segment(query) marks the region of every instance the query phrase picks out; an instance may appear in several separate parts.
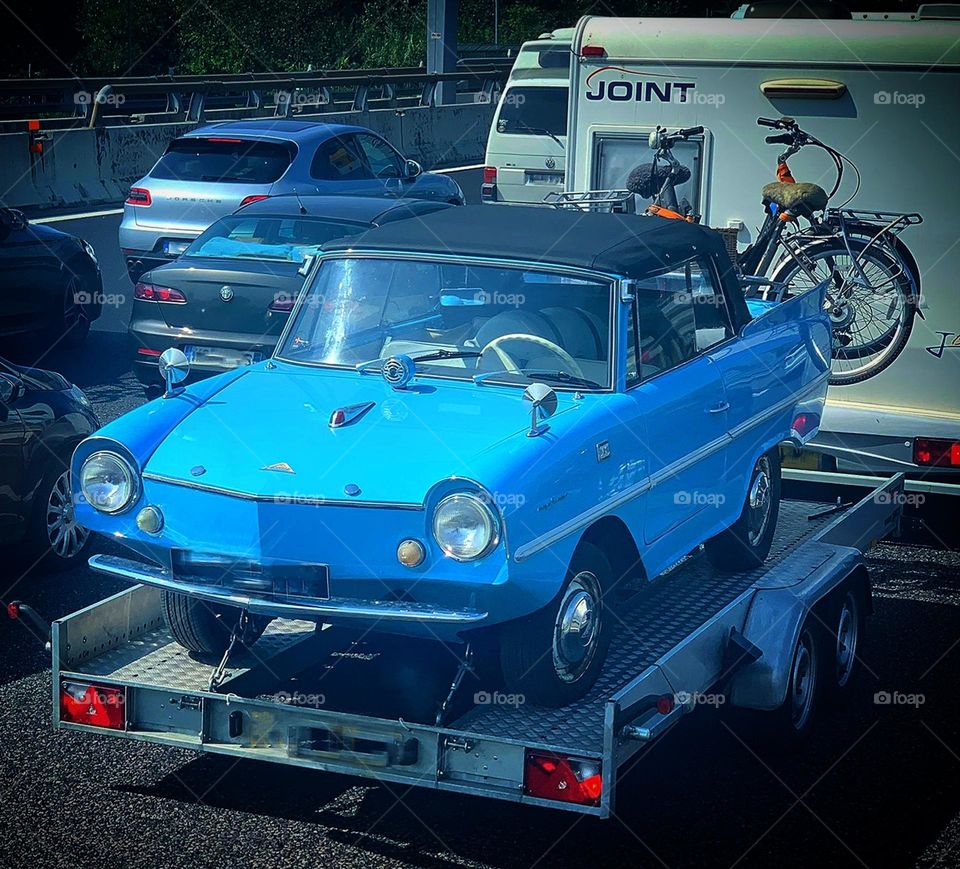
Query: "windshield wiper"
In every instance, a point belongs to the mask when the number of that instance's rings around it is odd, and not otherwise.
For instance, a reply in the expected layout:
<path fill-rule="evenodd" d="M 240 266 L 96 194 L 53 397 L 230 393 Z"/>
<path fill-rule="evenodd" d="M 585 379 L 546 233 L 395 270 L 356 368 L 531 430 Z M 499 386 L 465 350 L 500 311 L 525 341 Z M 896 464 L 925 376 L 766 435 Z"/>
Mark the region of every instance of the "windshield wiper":
<path fill-rule="evenodd" d="M 445 359 L 466 358 L 477 358 L 481 357 L 481 351 L 473 350 L 453 350 L 440 348 L 432 351 L 426 351 L 409 357 L 414 363 Z M 377 370 L 376 366 L 382 366 L 386 359 L 379 357 L 362 363 L 355 366 L 360 373 Z"/>
<path fill-rule="evenodd" d="M 537 127 L 533 127 L 521 122 L 517 122 L 517 127 L 525 130 L 531 133 L 545 135 L 553 139 L 564 151 L 565 149 L 564 144 L 556 134 L 545 128 Z"/>
<path fill-rule="evenodd" d="M 481 383 L 495 376 L 506 374 L 517 374 L 532 379 L 552 380 L 567 385 L 595 389 L 603 389 L 602 384 L 587 378 L 578 377 L 565 371 L 546 369 L 502 369 L 494 371 L 486 372 L 476 375 L 472 378 L 475 383 Z"/>

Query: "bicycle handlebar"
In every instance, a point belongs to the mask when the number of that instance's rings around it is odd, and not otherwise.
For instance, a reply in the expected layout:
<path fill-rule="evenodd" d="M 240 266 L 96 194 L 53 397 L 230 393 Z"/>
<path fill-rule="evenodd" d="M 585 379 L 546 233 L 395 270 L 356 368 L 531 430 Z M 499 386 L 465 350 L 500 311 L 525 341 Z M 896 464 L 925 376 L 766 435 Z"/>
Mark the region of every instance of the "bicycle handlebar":
<path fill-rule="evenodd" d="M 782 144 L 791 145 L 794 141 L 794 137 L 789 134 L 779 134 L 775 135 L 765 136 L 766 143 L 771 144 Z"/>
<path fill-rule="evenodd" d="M 675 135 L 684 138 L 695 135 L 701 135 L 704 131 L 704 126 L 696 126 L 694 127 L 679 129 Z"/>

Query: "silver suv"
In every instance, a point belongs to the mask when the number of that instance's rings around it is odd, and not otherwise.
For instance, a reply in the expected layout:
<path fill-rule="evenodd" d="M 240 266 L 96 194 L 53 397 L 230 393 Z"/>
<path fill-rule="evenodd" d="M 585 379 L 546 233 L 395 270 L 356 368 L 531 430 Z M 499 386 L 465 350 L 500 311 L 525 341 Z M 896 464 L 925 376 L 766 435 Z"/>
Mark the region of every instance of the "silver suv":
<path fill-rule="evenodd" d="M 198 235 L 219 218 L 252 201 L 280 194 L 308 194 L 410 197 L 463 205 L 464 197 L 459 185 L 447 175 L 424 172 L 416 161 L 405 159 L 392 145 L 371 130 L 360 127 L 314 122 L 270 119 L 228 122 L 199 128 L 173 141 L 151 171 L 133 185 L 126 201 L 119 231 L 119 243 L 134 283 L 147 270 L 177 258 Z"/>

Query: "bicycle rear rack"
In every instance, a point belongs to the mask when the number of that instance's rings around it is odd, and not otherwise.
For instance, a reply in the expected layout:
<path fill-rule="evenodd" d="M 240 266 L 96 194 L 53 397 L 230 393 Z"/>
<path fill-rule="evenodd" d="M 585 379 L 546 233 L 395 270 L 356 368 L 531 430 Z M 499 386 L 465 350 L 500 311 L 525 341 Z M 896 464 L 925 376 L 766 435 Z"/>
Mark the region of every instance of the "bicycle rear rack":
<path fill-rule="evenodd" d="M 890 233 L 894 235 L 898 235 L 909 226 L 918 225 L 923 222 L 923 217 L 918 213 L 903 213 L 860 209 L 845 208 L 841 209 L 827 209 L 826 218 L 828 222 L 833 219 L 843 225 L 848 221 L 871 224 L 877 227 L 882 234 Z"/>

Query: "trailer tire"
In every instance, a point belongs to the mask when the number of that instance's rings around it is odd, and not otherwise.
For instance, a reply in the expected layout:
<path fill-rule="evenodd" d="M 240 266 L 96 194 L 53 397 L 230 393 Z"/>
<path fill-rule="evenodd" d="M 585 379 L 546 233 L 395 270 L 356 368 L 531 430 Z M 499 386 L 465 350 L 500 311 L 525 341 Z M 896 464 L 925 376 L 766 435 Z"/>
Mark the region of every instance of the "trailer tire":
<path fill-rule="evenodd" d="M 228 648 L 233 629 L 241 617 L 240 609 L 165 590 L 161 590 L 161 608 L 165 622 L 178 643 L 190 651 L 206 656 L 221 656 Z M 264 616 L 249 615 L 247 628 L 240 640 L 245 646 L 252 646 L 260 637 L 271 620 Z"/>
<path fill-rule="evenodd" d="M 751 473 L 750 483 L 740 516 L 734 524 L 706 542 L 706 553 L 712 564 L 720 570 L 727 571 L 749 570 L 761 566 L 769 553 L 776 528 L 778 518 L 781 492 L 781 473 L 779 450 L 775 448 L 760 456 Z"/>
<path fill-rule="evenodd" d="M 867 604 L 860 582 L 847 582 L 842 585 L 828 605 L 826 616 L 828 639 L 826 651 L 823 658 L 824 668 L 824 683 L 831 695 L 838 699 L 846 696 L 862 670 L 858 656 L 865 633 Z"/>
<path fill-rule="evenodd" d="M 503 625 L 500 632 L 500 662 L 506 690 L 523 696 L 524 701 L 550 707 L 560 707 L 576 701 L 592 687 L 604 664 L 613 628 L 609 605 L 603 597 L 611 586 L 613 572 L 604 553 L 592 544 L 581 542 L 572 558 L 562 590 L 548 606 L 526 617 Z"/>
<path fill-rule="evenodd" d="M 765 713 L 769 741 L 784 749 L 799 748 L 807 741 L 815 726 L 823 693 L 823 670 L 822 661 L 825 651 L 824 633 L 821 622 L 813 615 L 808 615 L 799 631 L 791 658 L 785 699 L 780 708 L 771 713 Z"/>

